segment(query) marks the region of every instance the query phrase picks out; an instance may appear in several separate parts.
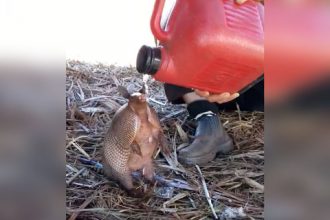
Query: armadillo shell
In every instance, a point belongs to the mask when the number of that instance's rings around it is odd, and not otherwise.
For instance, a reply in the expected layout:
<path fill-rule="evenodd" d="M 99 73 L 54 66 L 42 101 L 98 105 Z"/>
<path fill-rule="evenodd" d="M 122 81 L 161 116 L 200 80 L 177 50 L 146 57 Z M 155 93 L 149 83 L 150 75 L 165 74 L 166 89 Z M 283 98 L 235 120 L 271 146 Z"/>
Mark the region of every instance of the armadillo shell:
<path fill-rule="evenodd" d="M 125 175 L 129 172 L 128 161 L 130 156 L 131 150 L 130 146 L 134 140 L 141 123 L 140 120 L 130 107 L 126 104 L 119 109 L 116 113 L 113 119 L 109 130 L 105 137 L 104 144 L 104 159 L 111 169 L 116 176 L 113 178 L 118 179 L 123 179 L 119 176 Z"/>

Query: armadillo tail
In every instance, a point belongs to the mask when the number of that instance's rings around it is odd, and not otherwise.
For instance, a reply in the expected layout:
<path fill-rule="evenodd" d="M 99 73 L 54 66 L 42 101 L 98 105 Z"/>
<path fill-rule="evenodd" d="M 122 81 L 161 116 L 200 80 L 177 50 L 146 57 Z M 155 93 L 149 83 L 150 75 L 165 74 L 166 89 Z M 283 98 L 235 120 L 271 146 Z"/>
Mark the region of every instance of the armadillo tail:
<path fill-rule="evenodd" d="M 133 182 L 131 174 L 132 173 L 128 170 L 130 169 L 121 170 L 121 172 L 119 172 L 112 168 L 108 165 L 105 162 L 104 169 L 104 173 L 108 178 L 119 182 L 126 190 L 130 190 L 133 189 Z"/>
<path fill-rule="evenodd" d="M 128 172 L 129 173 L 121 174 L 119 177 L 119 181 L 123 187 L 127 190 L 131 190 L 135 187 L 133 187 L 133 182 L 131 174 Z"/>

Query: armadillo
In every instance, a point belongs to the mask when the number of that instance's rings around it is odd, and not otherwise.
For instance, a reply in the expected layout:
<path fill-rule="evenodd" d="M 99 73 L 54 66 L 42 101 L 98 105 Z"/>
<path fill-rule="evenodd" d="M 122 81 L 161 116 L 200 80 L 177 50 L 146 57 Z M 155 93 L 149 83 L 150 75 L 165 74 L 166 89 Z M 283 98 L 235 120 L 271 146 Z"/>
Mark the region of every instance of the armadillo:
<path fill-rule="evenodd" d="M 105 136 L 103 156 L 103 161 L 105 174 L 110 178 L 118 181 L 129 193 L 134 191 L 133 183 L 131 175 L 133 171 L 142 170 L 143 175 L 148 181 L 153 181 L 154 176 L 153 155 L 159 146 L 163 153 L 169 154 L 169 149 L 167 144 L 156 112 L 148 103 L 145 95 L 142 90 L 139 92 L 131 94 L 123 87 L 118 87 L 123 96 L 129 100 L 127 104 L 118 109 L 114 116 L 109 129 Z"/>

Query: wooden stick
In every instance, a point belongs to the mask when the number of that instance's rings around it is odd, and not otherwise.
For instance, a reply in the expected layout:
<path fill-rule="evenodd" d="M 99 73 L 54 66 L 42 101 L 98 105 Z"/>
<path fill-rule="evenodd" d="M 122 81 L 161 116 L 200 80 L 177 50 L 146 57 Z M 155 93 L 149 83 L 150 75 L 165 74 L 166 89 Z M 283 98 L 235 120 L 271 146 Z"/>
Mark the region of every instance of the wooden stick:
<path fill-rule="evenodd" d="M 73 210 L 72 214 L 69 219 L 70 220 L 75 220 L 78 216 L 83 210 L 87 210 L 85 208 L 94 200 L 97 195 L 98 194 L 104 191 L 105 188 L 104 187 L 100 190 L 95 192 L 80 205 L 79 209 L 75 210 Z M 89 210 L 91 210 L 90 208 Z"/>
<path fill-rule="evenodd" d="M 217 216 L 213 206 L 212 201 L 209 194 L 206 184 L 205 180 L 200 169 L 198 165 L 195 165 L 199 173 L 201 178 L 202 184 L 204 191 L 206 197 L 209 205 L 212 211 L 212 213 L 215 219 L 218 219 L 218 216 Z"/>
<path fill-rule="evenodd" d="M 247 184 L 252 187 L 259 189 L 261 192 L 264 192 L 264 185 L 261 184 L 250 178 L 246 177 L 244 179 L 246 184 Z"/>
<path fill-rule="evenodd" d="M 67 181 L 66 182 L 67 185 L 69 185 L 72 181 L 86 170 L 85 166 L 84 168 L 83 168 L 80 170 Z"/>

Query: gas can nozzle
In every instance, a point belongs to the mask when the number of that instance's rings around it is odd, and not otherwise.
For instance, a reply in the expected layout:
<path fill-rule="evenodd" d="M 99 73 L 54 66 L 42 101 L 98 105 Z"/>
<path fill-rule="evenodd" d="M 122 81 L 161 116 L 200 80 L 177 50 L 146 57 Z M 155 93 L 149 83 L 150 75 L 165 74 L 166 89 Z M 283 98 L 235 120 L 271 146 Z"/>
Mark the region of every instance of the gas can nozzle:
<path fill-rule="evenodd" d="M 140 48 L 140 49 L 137 56 L 136 67 L 138 72 L 141 73 L 145 74 L 154 75 L 158 70 L 160 66 L 161 62 L 161 51 L 159 47 L 151 48 L 153 47 L 145 46 L 145 45 Z"/>

